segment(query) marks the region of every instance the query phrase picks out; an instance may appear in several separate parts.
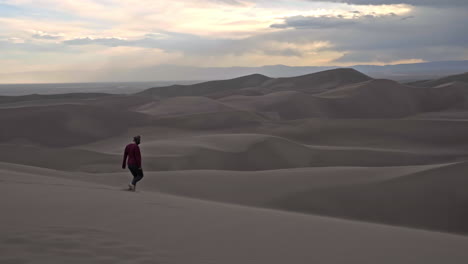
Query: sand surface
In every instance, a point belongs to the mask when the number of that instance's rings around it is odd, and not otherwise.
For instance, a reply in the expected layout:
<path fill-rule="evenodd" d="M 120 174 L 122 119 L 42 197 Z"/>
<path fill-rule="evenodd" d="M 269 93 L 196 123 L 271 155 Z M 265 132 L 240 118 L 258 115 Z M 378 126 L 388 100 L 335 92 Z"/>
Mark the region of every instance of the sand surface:
<path fill-rule="evenodd" d="M 290 78 L 271 78 L 256 74 L 229 80 L 154 88 L 135 94 L 119 95 L 89 94 L 35 95 L 0 98 L 0 211 L 0 263 L 289 263 L 467 263 L 468 259 L 468 177 L 468 85 L 465 74 L 406 85 L 387 80 L 376 80 L 348 68 Z M 122 151 L 134 135 L 142 135 L 141 147 L 145 176 L 135 192 L 123 191 L 131 177 L 128 171 L 121 169 Z"/>
<path fill-rule="evenodd" d="M 116 187 L 40 175 L 32 170 L 28 173 L 10 171 L 1 169 L 1 210 L 10 212 L 2 216 L 1 263 L 218 263 L 309 263 L 313 262 L 328 263 L 416 263 L 424 260 L 424 263 L 463 263 L 468 257 L 466 249 L 468 238 L 460 236 L 342 220 L 315 216 L 202 201 L 161 194 L 156 192 L 142 191 L 134 193 L 123 191 Z"/>

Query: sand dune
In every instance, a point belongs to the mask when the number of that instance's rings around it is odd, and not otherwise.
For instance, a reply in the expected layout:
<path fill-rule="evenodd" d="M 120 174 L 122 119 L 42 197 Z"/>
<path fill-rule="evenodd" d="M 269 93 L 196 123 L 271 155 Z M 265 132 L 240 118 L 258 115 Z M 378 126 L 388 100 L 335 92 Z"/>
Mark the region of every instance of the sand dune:
<path fill-rule="evenodd" d="M 468 96 L 468 88 L 458 85 L 441 88 L 419 88 L 402 85 L 396 82 L 388 80 L 370 80 L 368 81 L 338 87 L 332 90 L 315 95 L 311 95 L 295 91 L 288 91 L 276 92 L 258 96 L 243 96 L 237 95 L 221 98 L 220 101 L 233 107 L 259 112 L 276 113 L 281 119 L 297 119 L 314 117 L 327 118 L 398 118 L 410 116 L 423 112 L 440 111 L 466 104 Z"/>
<path fill-rule="evenodd" d="M 156 163 L 161 164 L 156 169 L 171 170 L 204 169 L 235 170 L 269 170 L 273 169 L 307 167 L 330 166 L 382 166 L 427 164 L 441 162 L 452 161 L 457 157 L 450 155 L 442 155 L 413 152 L 370 149 L 348 148 L 325 148 L 305 145 L 282 138 L 264 135 L 246 134 L 227 134 L 168 140 L 148 142 L 144 148 L 146 155 L 157 157 Z"/>
<path fill-rule="evenodd" d="M 4 162 L 26 165 L 65 171 L 80 171 L 97 173 L 98 172 L 117 172 L 121 170 L 120 166 L 122 154 L 116 155 L 97 152 L 80 149 L 64 148 L 51 148 L 40 146 L 31 146 L 15 144 L 0 144 L 0 160 Z"/>
<path fill-rule="evenodd" d="M 0 142 L 9 142 L 13 140 L 29 142 L 37 144 L 60 147 L 82 144 L 117 135 L 123 132 L 129 127 L 148 123 L 148 119 L 145 115 L 118 109 L 108 109 L 101 107 L 95 107 L 87 105 L 51 105 L 53 106 L 33 107 L 25 107 L 10 109 L 0 109 L 0 121 L 3 125 L 0 135 Z"/>
<path fill-rule="evenodd" d="M 278 78 L 270 80 L 262 84 L 262 88 L 265 88 L 271 91 L 292 90 L 308 93 L 319 93 L 344 85 L 363 82 L 373 79 L 368 76 L 350 68 L 342 68 L 340 69 L 334 69 L 306 75 L 296 77 L 282 78 Z"/>
<path fill-rule="evenodd" d="M 467 179 L 465 175 L 468 163 L 461 163 L 414 174 L 382 182 L 339 187 L 319 190 L 312 190 L 286 196 L 271 203 L 271 206 L 291 210 L 378 222 L 459 233 L 468 233 L 468 216 L 466 212 L 466 206 L 468 202 L 468 196 L 465 190 Z"/>
<path fill-rule="evenodd" d="M 240 111 L 217 112 L 207 113 L 192 114 L 170 117 L 158 117 L 153 120 L 153 125 L 158 126 L 164 126 L 187 129 L 195 129 L 197 130 L 202 129 L 206 130 L 213 129 L 223 129 L 249 127 L 261 125 L 265 120 L 265 118 L 259 114 L 247 111 Z"/>
<path fill-rule="evenodd" d="M 97 107 L 103 107 L 109 109 L 118 109 L 122 111 L 127 110 L 133 111 L 137 108 L 141 107 L 143 105 L 150 103 L 154 101 L 154 99 L 147 96 L 139 95 L 131 94 L 133 95 L 116 95 L 103 98 L 99 100 L 89 101 L 89 105 Z"/>
<path fill-rule="evenodd" d="M 215 99 L 219 99 L 225 97 L 236 95 L 253 96 L 257 96 L 269 93 L 270 91 L 266 89 L 259 87 L 249 87 L 247 88 L 243 88 L 234 90 L 230 90 L 212 93 L 211 93 L 205 97 L 207 97 Z"/>
<path fill-rule="evenodd" d="M 423 87 L 435 87 L 449 83 L 455 82 L 459 82 L 468 83 L 468 73 L 462 73 L 464 74 L 453 75 L 441 78 L 434 80 L 414 82 L 410 84 L 413 85 Z"/>
<path fill-rule="evenodd" d="M 278 137 L 254 134 L 223 134 L 151 141 L 146 142 L 142 149 L 145 159 L 145 169 L 157 171 L 174 170 L 198 170 L 202 169 L 244 171 L 270 170 L 275 169 L 332 166 L 388 166 L 428 164 L 455 161 L 460 155 L 447 153 L 443 154 L 364 148 L 329 147 L 309 146 Z M 105 153 L 94 150 L 75 148 L 48 148 L 37 146 L 27 146 L 7 144 L 0 144 L 0 160 L 7 162 L 68 171 L 105 172 L 119 172 L 123 146 L 114 153 Z"/>
<path fill-rule="evenodd" d="M 422 113 L 407 117 L 409 119 L 413 119 L 432 120 L 458 120 L 460 121 L 468 119 L 468 111 L 453 109 L 454 110 L 443 111 Z"/>
<path fill-rule="evenodd" d="M 135 109 L 135 111 L 147 114 L 154 116 L 164 116 L 185 115 L 190 114 L 209 113 L 222 112 L 235 111 L 239 111 L 222 103 L 205 97 L 185 96 L 181 96 L 158 101 L 154 101 L 150 103 L 141 106 Z"/>
<path fill-rule="evenodd" d="M 43 176 L 0 170 L 2 176 L 0 208 L 11 213 L 2 215 L 2 242 L 0 261 L 7 263 L 29 262 L 40 263 L 161 263 L 308 263 L 312 262 L 327 263 L 447 263 L 462 264 L 468 257 L 466 250 L 467 238 L 459 236 L 319 217 L 192 200 L 148 192 L 133 193 L 123 192 L 111 187 Z"/>
<path fill-rule="evenodd" d="M 210 96 L 217 98 L 235 94 L 242 94 L 247 95 L 284 90 L 293 90 L 311 93 L 319 93 L 342 85 L 366 81 L 371 79 L 371 78 L 353 69 L 344 68 L 325 71 L 296 77 L 280 78 L 271 78 L 258 74 L 250 75 L 229 80 L 213 81 L 186 86 L 178 85 L 166 87 L 159 87 L 148 89 L 138 94 L 162 97 L 187 96 Z M 257 87 L 261 89 L 249 89 Z"/>
<path fill-rule="evenodd" d="M 271 203 L 285 196 L 315 189 L 333 188 L 339 186 L 346 186 L 379 182 L 441 167 L 449 164 L 436 164 L 436 165 L 380 167 L 344 167 L 340 166 L 330 167 L 302 168 L 285 169 L 261 171 L 232 171 L 210 170 L 194 170 L 159 172 L 149 172 L 145 181 L 145 190 L 158 191 L 175 195 L 250 206 L 271 208 Z M 120 177 L 115 173 L 107 173 L 97 177 L 90 175 L 82 175 L 80 179 L 119 186 Z M 128 177 L 125 173 L 119 173 L 123 178 Z M 17 167 L 11 167 L 17 170 Z"/>
<path fill-rule="evenodd" d="M 0 96 L 0 104 L 22 102 L 38 101 L 61 100 L 71 99 L 72 100 L 83 100 L 99 98 L 108 96 L 112 96 L 111 94 L 101 93 L 68 93 L 64 94 L 55 94 L 47 95 L 35 94 L 19 96 Z"/>
<path fill-rule="evenodd" d="M 421 150 L 429 152 L 448 153 L 457 153 L 464 154 L 468 146 L 468 123 L 464 122 L 449 120 L 420 120 L 398 119 L 304 119 L 272 124 L 259 128 L 257 132 L 285 137 L 305 144 L 318 145 L 361 147 L 382 148 L 386 149 Z"/>
<path fill-rule="evenodd" d="M 18 108 L 22 107 L 43 106 L 55 105 L 70 104 L 86 104 L 91 102 L 94 100 L 101 100 L 106 97 L 111 97 L 111 94 L 95 93 L 72 93 L 68 94 L 44 95 L 35 94 L 20 96 L 0 96 L 0 109 L 5 108 Z"/>
<path fill-rule="evenodd" d="M 466 182 L 465 172 L 468 168 L 468 88 L 462 76 L 446 78 L 421 87 L 374 79 L 350 69 L 340 69 L 303 76 L 273 79 L 262 75 L 251 75 L 235 79 L 148 89 L 142 93 L 127 95 L 81 94 L 46 96 L 0 97 L 0 209 L 2 213 L 0 263 L 336 263 L 465 263 L 468 258 L 466 249 L 468 229 Z M 136 193 L 120 191 L 131 178 L 129 171 L 121 169 L 123 147 L 137 134 L 142 135 L 141 146 L 145 176 Z"/>
<path fill-rule="evenodd" d="M 259 96 L 238 96 L 240 95 L 231 96 L 220 99 L 220 101 L 235 108 L 244 109 L 248 111 L 253 111 L 267 115 L 272 119 L 298 119 L 312 117 L 326 117 L 330 115 L 330 111 L 326 102 L 314 96 L 295 91 L 283 91 L 279 92 L 275 92 Z"/>
<path fill-rule="evenodd" d="M 224 80 L 212 81 L 191 85 L 176 85 L 165 87 L 157 87 L 148 89 L 137 94 L 141 95 L 157 97 L 164 97 L 187 96 L 202 96 L 220 92 L 258 86 L 271 78 L 258 74 L 250 75 L 228 80 Z"/>
<path fill-rule="evenodd" d="M 419 102 L 412 92 L 410 88 L 399 84 L 393 81 L 385 80 L 373 80 L 365 82 L 342 87 L 320 94 L 319 97 L 327 99 L 335 117 L 341 117 L 352 118 L 360 117 L 368 118 L 373 117 L 392 118 L 406 116 L 420 111 Z"/>

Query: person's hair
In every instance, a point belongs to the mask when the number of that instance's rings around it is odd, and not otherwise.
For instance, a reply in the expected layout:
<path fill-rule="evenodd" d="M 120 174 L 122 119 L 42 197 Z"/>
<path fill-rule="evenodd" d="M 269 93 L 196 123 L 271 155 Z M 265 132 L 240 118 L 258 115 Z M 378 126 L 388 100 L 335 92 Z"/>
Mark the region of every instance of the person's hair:
<path fill-rule="evenodd" d="M 136 142 L 138 141 L 139 142 L 141 137 L 139 136 L 141 135 L 138 135 L 133 137 L 133 141 Z"/>

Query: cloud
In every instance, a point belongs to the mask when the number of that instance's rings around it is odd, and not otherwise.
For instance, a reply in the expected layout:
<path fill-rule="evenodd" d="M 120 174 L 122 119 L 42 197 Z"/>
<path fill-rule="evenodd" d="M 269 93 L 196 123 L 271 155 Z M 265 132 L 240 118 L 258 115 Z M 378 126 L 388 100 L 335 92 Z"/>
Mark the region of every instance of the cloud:
<path fill-rule="evenodd" d="M 326 28 L 339 27 L 353 25 L 360 23 L 372 23 L 377 19 L 393 19 L 399 16 L 394 13 L 390 13 L 382 15 L 374 14 L 376 13 L 364 14 L 359 11 L 350 11 L 347 15 L 327 16 L 296 16 L 288 17 L 284 18 L 283 23 L 273 24 L 269 27 L 282 29 L 287 28 L 294 28 L 298 29 L 313 28 L 321 29 L 319 28 Z M 406 16 L 403 20 L 408 19 Z"/>
<path fill-rule="evenodd" d="M 241 1 L 233 0 L 211 0 L 209 1 L 215 2 L 222 3 L 230 5 L 243 5 L 245 4 Z"/>
<path fill-rule="evenodd" d="M 315 0 L 322 2 L 336 2 L 352 4 L 363 5 L 380 5 L 403 4 L 408 4 L 416 6 L 436 6 L 445 7 L 449 6 L 453 7 L 468 6 L 468 1 L 464 0 Z M 310 1 L 316 1 L 314 0 L 307 0 Z"/>
<path fill-rule="evenodd" d="M 394 10 L 378 13 L 350 9 L 335 16 L 320 17 L 294 16 L 280 19 L 273 27 L 275 30 L 237 39 L 226 37 L 215 37 L 167 31 L 147 32 L 139 36 L 131 37 L 100 36 L 98 35 L 70 38 L 63 41 L 62 46 L 84 49 L 88 46 L 103 50 L 116 47 L 130 47 L 161 50 L 166 53 L 181 55 L 171 63 L 184 65 L 227 66 L 258 65 L 263 62 L 298 65 L 347 65 L 360 63 L 379 64 L 396 61 L 419 60 L 429 61 L 436 60 L 451 60 L 466 56 L 468 38 L 467 34 L 460 34 L 464 29 L 467 19 L 463 10 L 420 8 L 399 15 L 393 14 Z"/>
<path fill-rule="evenodd" d="M 399 17 L 393 17 L 377 18 L 369 20 L 365 19 L 360 19 L 352 25 L 318 28 L 317 27 L 289 28 L 271 35 L 274 39 L 287 39 L 301 42 L 322 40 L 332 43 L 330 49 L 338 52 L 342 52 L 342 56 L 330 62 L 330 64 L 336 64 L 349 65 L 359 63 L 383 63 L 404 60 L 422 60 L 426 61 L 443 60 L 457 60 L 466 58 L 468 47 L 468 35 L 463 33 L 468 20 L 463 9 L 459 10 L 427 8 L 419 8 L 411 13 L 412 18 L 403 20 Z"/>
<path fill-rule="evenodd" d="M 63 43 L 67 45 L 101 45 L 113 47 L 122 46 L 132 46 L 127 44 L 131 43 L 129 42 L 128 42 L 124 39 L 116 38 L 112 37 L 98 38 L 85 37 L 83 38 L 77 38 L 64 41 Z"/>
<path fill-rule="evenodd" d="M 135 67 L 140 63 L 146 65 L 164 63 L 180 65 L 225 66 L 259 66 L 263 64 L 315 65 L 348 65 L 360 63 L 378 64 L 397 61 L 421 61 L 460 59 L 468 57 L 468 34 L 464 34 L 468 20 L 465 9 L 457 7 L 468 1 L 364 0 L 323 1 L 301 0 L 181 0 L 165 1 L 143 0 L 92 0 L 74 1 L 52 0 L 0 0 L 0 5 L 4 3 L 20 7 L 26 12 L 18 16 L 0 17 L 0 59 L 7 61 L 17 60 L 17 67 L 39 67 L 55 61 L 54 67 L 85 67 L 86 63 L 109 69 L 114 64 Z"/>
<path fill-rule="evenodd" d="M 333 62 L 337 64 L 392 64 L 396 61 L 414 60 L 425 61 L 436 61 L 457 60 L 464 59 L 459 55 L 463 53 L 463 48 L 457 47 L 435 46 L 433 47 L 426 47 L 423 51 L 419 48 L 411 47 L 407 49 L 388 48 L 384 50 L 378 48 L 369 50 L 353 50 L 334 60 Z"/>
<path fill-rule="evenodd" d="M 268 34 L 239 39 L 217 38 L 202 37 L 196 35 L 171 32 L 164 32 L 160 33 L 151 33 L 147 34 L 142 38 L 129 39 L 113 38 L 92 38 L 88 37 L 72 39 L 63 42 L 64 45 L 71 46 L 88 46 L 99 45 L 105 47 L 132 47 L 153 48 L 162 50 L 169 53 L 179 53 L 183 54 L 187 57 L 205 58 L 210 57 L 216 58 L 228 56 L 243 56 L 247 54 L 260 54 L 264 56 L 270 55 L 276 57 L 305 57 L 323 50 L 329 47 L 330 43 L 322 41 L 308 41 L 305 43 L 296 43 L 295 40 L 277 40 Z"/>
<path fill-rule="evenodd" d="M 55 40 L 63 38 L 64 35 L 62 34 L 56 34 L 48 33 L 40 31 L 35 31 L 35 32 L 32 36 L 33 38 L 40 39 L 51 40 Z"/>
<path fill-rule="evenodd" d="M 323 28 L 336 27 L 355 24 L 357 22 L 352 19 L 345 19 L 338 17 L 315 17 L 297 16 L 285 18 L 283 23 L 277 24 L 273 24 L 269 27 L 276 28 L 295 28 L 299 29 L 304 28 Z"/>

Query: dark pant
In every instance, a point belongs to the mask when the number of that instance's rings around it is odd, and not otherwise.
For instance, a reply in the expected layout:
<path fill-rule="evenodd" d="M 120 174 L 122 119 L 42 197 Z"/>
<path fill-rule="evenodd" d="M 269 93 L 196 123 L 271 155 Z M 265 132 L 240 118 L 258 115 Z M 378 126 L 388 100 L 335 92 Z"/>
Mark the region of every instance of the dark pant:
<path fill-rule="evenodd" d="M 144 177 L 142 169 L 135 166 L 130 165 L 128 167 L 133 176 L 132 184 L 134 185 Z"/>

